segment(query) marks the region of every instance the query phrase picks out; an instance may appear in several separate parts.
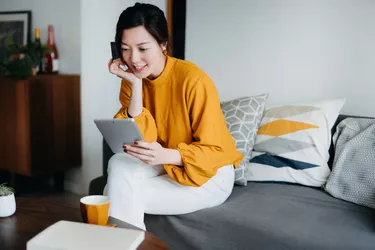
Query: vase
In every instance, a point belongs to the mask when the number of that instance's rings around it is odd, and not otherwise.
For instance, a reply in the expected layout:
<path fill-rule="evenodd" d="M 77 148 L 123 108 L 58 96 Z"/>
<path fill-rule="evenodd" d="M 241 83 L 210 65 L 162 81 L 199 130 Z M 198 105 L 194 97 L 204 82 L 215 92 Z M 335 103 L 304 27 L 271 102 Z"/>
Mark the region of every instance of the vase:
<path fill-rule="evenodd" d="M 6 217 L 10 216 L 14 214 L 16 210 L 16 206 L 15 197 L 13 193 L 11 195 L 5 196 L 0 196 L 0 217 Z"/>
<path fill-rule="evenodd" d="M 32 75 L 35 76 L 37 75 L 38 68 L 36 67 L 32 67 Z"/>

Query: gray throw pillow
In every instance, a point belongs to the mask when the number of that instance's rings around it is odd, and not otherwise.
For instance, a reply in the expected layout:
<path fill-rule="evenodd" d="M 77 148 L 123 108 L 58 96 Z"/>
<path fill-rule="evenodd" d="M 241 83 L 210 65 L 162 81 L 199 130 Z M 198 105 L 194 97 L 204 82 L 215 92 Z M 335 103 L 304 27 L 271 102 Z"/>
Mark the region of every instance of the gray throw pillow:
<path fill-rule="evenodd" d="M 237 150 L 245 156 L 244 159 L 235 170 L 235 184 L 246 186 L 247 184 L 247 166 L 251 157 L 251 152 L 252 152 L 258 128 L 262 118 L 265 107 L 266 101 L 268 97 L 268 93 L 256 96 L 243 97 L 229 101 L 221 102 L 221 108 L 224 115 L 227 127 L 235 141 Z"/>
<path fill-rule="evenodd" d="M 337 130 L 333 137 L 333 141 L 335 149 L 333 168 L 331 173 L 324 188 L 328 193 L 337 198 L 375 209 L 375 123 L 375 119 L 355 118 L 347 118 L 337 125 Z"/>

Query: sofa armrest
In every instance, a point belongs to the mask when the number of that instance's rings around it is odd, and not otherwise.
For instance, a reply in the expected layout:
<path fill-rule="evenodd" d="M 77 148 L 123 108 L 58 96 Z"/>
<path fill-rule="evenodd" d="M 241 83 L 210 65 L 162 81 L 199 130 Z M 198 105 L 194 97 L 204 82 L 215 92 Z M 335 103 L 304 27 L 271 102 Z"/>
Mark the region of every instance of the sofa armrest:
<path fill-rule="evenodd" d="M 103 175 L 92 180 L 89 185 L 89 195 L 101 195 L 103 194 L 103 190 L 107 182 L 107 173 L 108 163 L 110 159 L 113 155 L 114 154 L 104 139 L 103 138 L 102 145 L 102 150 L 103 156 L 102 167 Z"/>
<path fill-rule="evenodd" d="M 103 160 L 102 164 L 103 174 L 105 176 L 107 176 L 107 173 L 108 163 L 110 159 L 114 154 L 110 148 L 109 146 L 103 138 L 103 152 L 102 150 L 103 156 Z"/>

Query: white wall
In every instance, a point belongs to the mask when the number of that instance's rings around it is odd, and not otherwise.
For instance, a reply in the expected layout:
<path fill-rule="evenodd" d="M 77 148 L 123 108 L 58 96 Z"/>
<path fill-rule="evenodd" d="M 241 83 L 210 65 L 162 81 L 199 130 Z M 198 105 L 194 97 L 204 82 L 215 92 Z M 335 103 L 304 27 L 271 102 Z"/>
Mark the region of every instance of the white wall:
<path fill-rule="evenodd" d="M 137 1 L 123 0 L 113 0 L 109 1 L 95 0 L 81 0 L 81 50 L 81 87 L 82 117 L 82 144 L 83 164 L 81 168 L 70 171 L 67 175 L 66 182 L 67 189 L 75 193 L 84 194 L 88 193 L 88 187 L 91 180 L 102 175 L 102 137 L 95 125 L 93 121 L 96 118 L 112 118 L 120 107 L 119 101 L 120 79 L 110 74 L 107 67 L 108 62 L 111 57 L 110 45 L 110 41 L 114 41 L 116 24 L 119 16 L 124 9 L 134 4 Z M 146 1 L 156 5 L 164 11 L 166 10 L 166 0 Z"/>
<path fill-rule="evenodd" d="M 42 43 L 46 43 L 48 34 L 48 25 L 53 23 L 55 31 L 55 39 L 59 53 L 60 61 L 60 73 L 76 74 L 80 74 L 80 45 L 80 1 L 76 0 L 66 0 L 62 1 L 56 0 L 0 0 L 0 11 L 15 11 L 32 10 L 32 18 L 31 37 L 34 38 L 34 28 L 39 27 L 41 30 L 41 39 Z"/>
<path fill-rule="evenodd" d="M 270 92 L 269 103 L 283 103 L 293 101 L 305 101 L 342 97 L 347 97 L 347 103 L 343 109 L 343 113 L 375 116 L 375 35 L 375 1 L 367 0 L 219 0 L 188 0 L 187 5 L 186 46 L 186 59 L 194 62 L 203 68 L 213 79 L 218 88 L 221 99 L 226 100 L 239 96 L 259 94 L 265 92 Z"/>

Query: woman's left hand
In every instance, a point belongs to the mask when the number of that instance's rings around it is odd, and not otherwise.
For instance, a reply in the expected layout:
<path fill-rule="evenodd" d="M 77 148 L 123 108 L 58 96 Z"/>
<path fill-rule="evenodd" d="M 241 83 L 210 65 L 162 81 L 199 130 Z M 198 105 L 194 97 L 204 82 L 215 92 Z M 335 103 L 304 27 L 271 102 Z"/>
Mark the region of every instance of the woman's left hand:
<path fill-rule="evenodd" d="M 124 145 L 123 147 L 125 152 L 141 160 L 147 164 L 152 165 L 154 165 L 165 164 L 166 162 L 167 153 L 165 152 L 168 151 L 157 142 L 152 142 L 150 143 L 142 141 L 137 141 L 132 145 Z"/>

